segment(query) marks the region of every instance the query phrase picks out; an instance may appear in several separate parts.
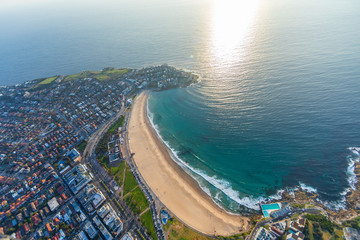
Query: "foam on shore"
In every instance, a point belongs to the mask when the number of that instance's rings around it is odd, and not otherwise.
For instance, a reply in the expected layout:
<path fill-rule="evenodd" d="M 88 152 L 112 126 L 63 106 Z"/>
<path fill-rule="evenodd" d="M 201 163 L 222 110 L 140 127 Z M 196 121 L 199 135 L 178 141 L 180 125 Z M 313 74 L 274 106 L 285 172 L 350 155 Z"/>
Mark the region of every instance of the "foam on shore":
<path fill-rule="evenodd" d="M 266 197 L 263 196 L 257 197 L 248 196 L 242 197 L 240 193 L 232 188 L 231 183 L 223 179 L 219 179 L 216 175 L 210 176 L 204 171 L 191 166 L 179 157 L 179 152 L 172 148 L 168 142 L 163 139 L 159 131 L 158 127 L 154 122 L 153 113 L 149 110 L 148 103 L 147 105 L 147 113 L 149 121 L 160 139 L 166 146 L 169 149 L 172 159 L 181 167 L 195 180 L 196 180 L 203 191 L 212 198 L 215 203 L 221 208 L 225 209 L 219 196 L 221 191 L 224 194 L 233 201 L 241 205 L 254 210 L 260 210 L 259 203 L 269 202 L 275 200 L 281 200 L 282 194 L 286 191 L 295 191 L 300 189 L 303 191 L 314 194 L 319 192 L 316 188 L 307 185 L 299 181 L 299 185 L 293 188 L 279 189 L 276 194 Z M 347 156 L 348 165 L 346 173 L 349 186 L 340 195 L 342 196 L 340 200 L 336 201 L 328 201 L 317 198 L 317 201 L 334 210 L 346 209 L 346 194 L 352 190 L 356 190 L 356 184 L 358 180 L 355 173 L 355 163 L 359 162 L 360 152 L 360 147 L 350 147 L 349 150 L 357 157 L 351 156 Z M 220 191 L 215 194 L 212 194 L 208 187 L 198 181 L 197 177 L 200 177 L 215 188 Z"/>
<path fill-rule="evenodd" d="M 135 154 L 134 161 L 140 173 L 151 189 L 159 199 L 173 214 L 190 227 L 206 234 L 232 235 L 249 229 L 250 223 L 249 218 L 236 214 L 231 214 L 214 203 L 214 199 L 209 196 L 210 189 L 202 191 L 199 185 L 188 173 L 189 169 L 185 167 L 181 167 L 174 159 L 176 158 L 170 149 L 169 145 L 163 141 L 156 128 L 153 124 L 147 113 L 147 92 L 140 94 L 134 104 L 130 118 L 129 129 L 129 140 L 130 148 Z"/>

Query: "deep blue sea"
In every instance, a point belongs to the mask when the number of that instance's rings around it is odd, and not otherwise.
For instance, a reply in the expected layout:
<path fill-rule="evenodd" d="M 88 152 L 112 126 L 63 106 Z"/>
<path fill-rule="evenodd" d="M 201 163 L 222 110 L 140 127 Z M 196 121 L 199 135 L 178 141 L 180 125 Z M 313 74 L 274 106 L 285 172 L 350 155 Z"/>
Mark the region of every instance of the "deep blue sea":
<path fill-rule="evenodd" d="M 231 211 L 239 211 L 239 204 L 256 209 L 258 201 L 269 197 L 276 198 L 281 189 L 301 187 L 310 191 L 318 191 L 321 201 L 334 208 L 344 207 L 344 195 L 349 187 L 354 187 L 353 161 L 358 158 L 350 153 L 349 147 L 360 146 L 360 6 L 359 0 L 318 0 L 177 0 L 173 1 L 157 0 L 151 1 L 139 0 L 109 1 L 61 0 L 1 0 L 0 5 L 0 85 L 11 85 L 36 78 L 99 69 L 109 66 L 118 67 L 139 67 L 166 63 L 195 72 L 201 76 L 201 82 L 191 87 L 153 93 L 149 100 L 150 115 L 161 136 L 173 150 L 176 160 L 186 168 L 214 200 Z"/>

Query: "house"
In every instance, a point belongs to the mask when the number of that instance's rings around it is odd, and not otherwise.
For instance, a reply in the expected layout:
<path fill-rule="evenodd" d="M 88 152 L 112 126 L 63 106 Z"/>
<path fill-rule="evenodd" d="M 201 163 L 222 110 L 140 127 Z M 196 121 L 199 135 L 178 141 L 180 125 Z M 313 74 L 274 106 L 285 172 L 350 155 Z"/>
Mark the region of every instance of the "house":
<path fill-rule="evenodd" d="M 291 223 L 291 227 L 293 230 L 302 232 L 305 227 L 305 220 L 304 218 L 300 218 L 295 221 Z"/>
<path fill-rule="evenodd" d="M 28 234 L 30 231 L 29 225 L 26 223 L 23 225 L 25 234 Z"/>
<path fill-rule="evenodd" d="M 46 227 L 47 232 L 51 233 L 52 231 L 52 229 L 49 223 L 46 223 L 45 227 Z"/>
<path fill-rule="evenodd" d="M 45 208 L 44 206 L 44 210 L 45 212 L 47 216 L 50 212 L 49 208 L 46 206 Z"/>
<path fill-rule="evenodd" d="M 34 225 L 38 225 L 41 221 L 39 217 L 39 214 L 37 213 L 31 217 L 32 222 Z"/>
<path fill-rule="evenodd" d="M 20 222 L 24 221 L 23 220 L 23 217 L 21 212 L 16 215 L 16 219 Z"/>
<path fill-rule="evenodd" d="M 31 201 L 30 205 L 31 207 L 33 212 L 35 212 L 37 209 L 33 201 L 32 203 Z"/>

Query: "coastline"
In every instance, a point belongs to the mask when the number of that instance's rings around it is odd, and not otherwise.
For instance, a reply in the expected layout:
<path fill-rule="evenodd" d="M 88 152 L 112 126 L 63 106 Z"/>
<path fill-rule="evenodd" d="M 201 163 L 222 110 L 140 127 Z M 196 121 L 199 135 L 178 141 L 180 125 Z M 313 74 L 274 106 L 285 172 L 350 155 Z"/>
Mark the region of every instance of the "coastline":
<path fill-rule="evenodd" d="M 142 176 L 148 185 L 161 202 L 178 218 L 184 223 L 190 227 L 198 231 L 207 235 L 222 235 L 227 236 L 236 234 L 249 230 L 251 226 L 249 218 L 238 215 L 234 215 L 227 212 L 214 203 L 212 199 L 201 189 L 197 182 L 182 169 L 171 157 L 167 148 L 151 125 L 147 115 L 147 99 L 150 91 L 144 91 L 137 96 L 134 103 L 130 118 L 128 131 L 129 137 L 129 147 L 134 154 L 134 161 Z"/>

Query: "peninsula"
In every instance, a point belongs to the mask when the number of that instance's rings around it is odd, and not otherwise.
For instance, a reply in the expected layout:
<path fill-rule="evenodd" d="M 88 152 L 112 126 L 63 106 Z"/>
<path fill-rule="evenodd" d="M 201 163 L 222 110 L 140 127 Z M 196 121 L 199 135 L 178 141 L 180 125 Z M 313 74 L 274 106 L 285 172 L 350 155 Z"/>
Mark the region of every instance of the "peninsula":
<path fill-rule="evenodd" d="M 38 79 L 13 86 L 0 87 L 0 204 L 0 234 L 20 239 L 57 239 L 61 238 L 74 239 L 99 238 L 111 239 L 209 239 L 213 238 L 222 239 L 316 239 L 333 237 L 351 239 L 360 239 L 360 221 L 359 212 L 360 182 L 346 194 L 346 209 L 331 211 L 319 201 L 316 192 L 307 192 L 302 189 L 283 191 L 281 200 L 270 199 L 259 204 L 262 211 L 243 212 L 243 216 L 229 213 L 222 209 L 200 188 L 199 184 L 172 159 L 171 153 L 152 126 L 147 114 L 147 101 L 151 91 L 160 91 L 172 88 L 186 87 L 198 81 L 198 75 L 166 65 L 136 69 L 123 69 L 108 68 L 98 71 L 87 71 L 67 76 L 59 75 Z M 359 158 L 354 158 L 354 173 L 358 179 L 360 175 Z M 360 148 L 350 148 L 356 156 L 360 156 Z"/>

